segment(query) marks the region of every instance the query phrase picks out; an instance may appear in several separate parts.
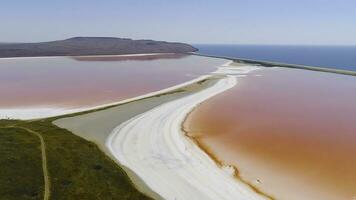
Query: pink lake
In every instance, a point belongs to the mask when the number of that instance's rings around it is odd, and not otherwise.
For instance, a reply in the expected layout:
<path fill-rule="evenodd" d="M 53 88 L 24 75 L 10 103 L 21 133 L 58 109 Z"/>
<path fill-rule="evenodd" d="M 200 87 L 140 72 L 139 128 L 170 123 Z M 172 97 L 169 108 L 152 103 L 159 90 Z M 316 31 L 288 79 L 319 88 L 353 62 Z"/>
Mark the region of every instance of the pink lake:
<path fill-rule="evenodd" d="M 201 145 L 222 163 L 236 166 L 244 179 L 263 192 L 277 199 L 300 200 L 311 200 L 322 199 L 333 200 L 352 199 L 356 197 L 356 92 L 356 77 L 351 76 L 292 69 L 278 68 L 266 68 L 261 70 L 252 72 L 246 77 L 240 77 L 235 87 L 223 93 L 208 100 L 196 108 L 186 121 L 185 128 L 189 135 L 197 139 Z"/>
<path fill-rule="evenodd" d="M 165 55 L 131 56 L 81 57 L 25 58 L 11 59 L 0 59 L 0 109 L 43 107 L 59 107 L 70 108 L 89 107 L 118 101 L 167 88 L 190 80 L 213 71 L 226 60 L 189 55 L 167 54 Z"/>

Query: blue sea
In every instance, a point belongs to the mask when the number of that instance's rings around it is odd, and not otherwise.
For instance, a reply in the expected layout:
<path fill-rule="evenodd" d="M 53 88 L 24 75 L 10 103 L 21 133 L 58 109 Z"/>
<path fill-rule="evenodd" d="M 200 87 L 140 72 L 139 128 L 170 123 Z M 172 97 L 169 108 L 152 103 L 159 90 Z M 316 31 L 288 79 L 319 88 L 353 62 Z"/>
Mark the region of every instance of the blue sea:
<path fill-rule="evenodd" d="M 249 45 L 225 45 L 197 44 L 193 45 L 199 49 L 199 53 L 212 55 L 233 57 L 258 60 L 280 62 L 285 63 L 306 65 L 340 69 L 356 71 L 356 46 L 271 46 Z"/>

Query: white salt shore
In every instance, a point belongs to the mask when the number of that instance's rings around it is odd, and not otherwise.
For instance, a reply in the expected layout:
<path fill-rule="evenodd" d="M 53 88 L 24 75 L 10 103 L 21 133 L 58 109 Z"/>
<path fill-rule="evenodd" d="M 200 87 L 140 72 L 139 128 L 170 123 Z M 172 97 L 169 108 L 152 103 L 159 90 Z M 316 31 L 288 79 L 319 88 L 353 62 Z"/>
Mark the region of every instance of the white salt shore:
<path fill-rule="evenodd" d="M 262 195 L 257 193 L 247 185 L 233 176 L 233 170 L 227 166 L 221 168 L 201 149 L 189 138 L 185 136 L 181 128 L 182 123 L 189 112 L 201 102 L 230 88 L 237 84 L 237 75 L 241 76 L 258 67 L 250 66 L 234 68 L 223 66 L 216 73 L 224 76 L 217 83 L 208 88 L 191 95 L 166 103 L 147 112 L 143 113 L 120 125 L 113 130 L 107 141 L 107 145 L 114 157 L 123 165 L 129 168 L 137 174 L 152 190 L 156 192 L 165 199 L 182 199 L 186 200 L 195 199 L 210 199 L 214 200 L 233 199 L 249 200 L 262 199 L 268 199 Z"/>

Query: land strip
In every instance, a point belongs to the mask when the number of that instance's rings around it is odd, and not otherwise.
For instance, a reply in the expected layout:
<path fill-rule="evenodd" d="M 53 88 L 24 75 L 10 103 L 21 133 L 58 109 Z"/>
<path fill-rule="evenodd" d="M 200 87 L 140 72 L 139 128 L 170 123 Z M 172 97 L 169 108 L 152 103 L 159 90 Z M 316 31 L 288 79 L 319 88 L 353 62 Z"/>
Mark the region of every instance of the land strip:
<path fill-rule="evenodd" d="M 332 73 L 347 75 L 356 76 L 356 71 L 345 70 L 332 68 L 320 67 L 303 65 L 293 64 L 284 63 L 267 61 L 263 61 L 248 59 L 239 58 L 223 56 L 210 55 L 197 53 L 188 53 L 192 55 L 197 55 L 206 57 L 219 58 L 224 59 L 231 60 L 237 63 L 250 64 L 255 65 L 259 65 L 265 67 L 281 67 L 299 69 L 315 71 L 321 72 Z"/>

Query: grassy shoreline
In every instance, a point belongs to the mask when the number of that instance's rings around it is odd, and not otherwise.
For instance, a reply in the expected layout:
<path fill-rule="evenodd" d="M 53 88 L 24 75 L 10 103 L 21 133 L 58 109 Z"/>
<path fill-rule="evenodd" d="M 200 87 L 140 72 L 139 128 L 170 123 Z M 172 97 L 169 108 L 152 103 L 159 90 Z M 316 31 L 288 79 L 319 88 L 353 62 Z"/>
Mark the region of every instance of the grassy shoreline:
<path fill-rule="evenodd" d="M 36 145 L 28 145 L 29 136 L 34 135 L 25 130 L 30 130 L 39 133 L 43 138 L 46 145 L 48 168 L 50 178 L 51 190 L 51 199 L 114 199 L 119 197 L 121 199 L 150 199 L 136 189 L 128 177 L 125 171 L 118 167 L 116 163 L 102 152 L 95 144 L 77 136 L 66 130 L 58 127 L 52 124 L 53 119 L 44 119 L 40 120 L 29 121 L 9 120 L 0 120 L 0 138 L 13 138 L 8 140 L 1 140 L 1 142 L 11 141 L 1 147 L 6 148 L 2 151 L 1 164 L 1 171 L 4 172 L 2 176 L 3 181 L 0 185 L 0 195 L 9 199 L 43 199 L 44 195 L 44 186 L 41 162 L 40 142 L 35 138 Z M 17 148 L 12 147 L 14 143 L 18 144 Z M 32 165 L 33 158 L 38 158 Z M 17 126 L 26 128 L 20 130 Z M 39 150 L 29 151 L 30 148 Z M 27 148 L 22 149 L 23 145 Z M 6 156 L 3 152 L 7 152 Z M 25 158 L 22 154 L 26 154 Z"/>
<path fill-rule="evenodd" d="M 0 182 L 0 193 L 1 199 L 13 200 L 22 199 L 44 199 L 44 193 L 43 195 L 44 188 L 43 175 L 41 167 L 41 159 L 40 142 L 36 136 L 24 130 L 13 127 L 0 127 L 0 164 L 1 168 L 0 173 L 1 177 Z"/>

